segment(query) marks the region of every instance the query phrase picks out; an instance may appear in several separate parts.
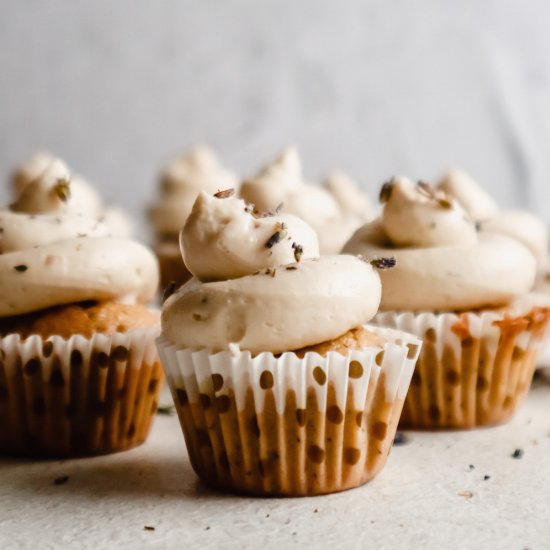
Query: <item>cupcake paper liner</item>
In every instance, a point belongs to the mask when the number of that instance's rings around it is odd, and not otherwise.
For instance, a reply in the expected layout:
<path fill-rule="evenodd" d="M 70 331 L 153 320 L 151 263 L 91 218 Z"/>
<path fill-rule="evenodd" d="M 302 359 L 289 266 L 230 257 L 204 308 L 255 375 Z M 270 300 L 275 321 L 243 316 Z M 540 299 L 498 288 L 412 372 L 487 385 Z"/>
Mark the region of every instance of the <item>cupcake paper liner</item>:
<path fill-rule="evenodd" d="M 390 450 L 405 397 L 422 343 L 419 338 L 394 330 L 368 327 L 386 340 L 384 347 L 373 347 L 343 355 L 330 351 L 325 358 L 311 351 L 301 358 L 291 351 L 278 356 L 265 352 L 254 357 L 237 349 L 212 354 L 207 350 L 178 349 L 162 337 L 156 342 L 174 399 L 193 468 L 203 483 L 218 489 L 254 495 L 304 496 L 340 491 L 361 485 L 377 474 L 385 463 Z"/>
<path fill-rule="evenodd" d="M 537 355 L 543 341 L 549 318 L 549 310 L 528 304 L 522 312 L 520 307 L 506 312 L 487 311 L 457 314 L 453 313 L 379 313 L 373 321 L 377 325 L 390 327 L 412 333 L 423 339 L 424 343 L 404 406 L 400 427 L 420 429 L 469 428 L 505 422 L 512 416 L 529 389 L 537 362 Z"/>
<path fill-rule="evenodd" d="M 97 334 L 88 339 L 77 334 L 66 340 L 56 335 L 45 339 L 35 334 L 24 340 L 15 334 L 0 338 L 0 454 L 6 454 L 41 457 L 63 457 L 93 455 L 115 452 L 138 445 L 146 439 L 157 404 L 157 399 L 164 377 L 154 343 L 159 331 L 157 326 L 109 335 Z"/>

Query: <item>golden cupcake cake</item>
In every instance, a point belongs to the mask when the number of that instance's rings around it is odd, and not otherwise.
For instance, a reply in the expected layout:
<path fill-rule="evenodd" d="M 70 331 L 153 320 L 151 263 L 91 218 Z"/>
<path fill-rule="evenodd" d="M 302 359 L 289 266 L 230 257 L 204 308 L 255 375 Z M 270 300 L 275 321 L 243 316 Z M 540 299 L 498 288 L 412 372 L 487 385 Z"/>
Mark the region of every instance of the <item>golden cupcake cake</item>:
<path fill-rule="evenodd" d="M 392 260 L 364 261 L 354 256 L 319 255 L 317 235 L 303 220 L 288 213 L 254 215 L 252 206 L 226 192 L 212 196 L 201 192 L 181 233 L 183 259 L 194 277 L 164 302 L 158 348 L 175 402 L 193 469 L 205 484 L 218 489 L 247 494 L 299 496 L 323 494 L 353 488 L 367 482 L 379 472 L 386 462 L 422 341 L 401 331 L 366 326 L 379 309 L 381 286 L 377 268 L 392 266 Z"/>
<path fill-rule="evenodd" d="M 481 230 L 453 197 L 422 182 L 416 184 L 405 178 L 395 178 L 383 186 L 380 197 L 384 210 L 379 218 L 358 230 L 343 250 L 348 253 L 397 257 L 397 268 L 381 273 L 382 289 L 381 312 L 373 319 L 376 324 L 408 331 L 425 340 L 404 408 L 401 425 L 414 428 L 465 428 L 502 423 L 510 418 L 528 391 L 549 317 L 549 308 L 539 306 L 536 297 L 530 295 L 537 269 L 537 262 L 530 250 L 516 239 L 494 232 Z"/>
<path fill-rule="evenodd" d="M 189 152 L 175 158 L 161 173 L 157 198 L 148 211 L 148 216 L 154 232 L 154 242 L 153 247 L 160 263 L 162 290 L 172 283 L 178 286 L 187 281 L 191 276 L 182 261 L 178 239 L 180 230 L 190 213 L 195 199 L 202 190 L 212 194 L 220 190 L 237 187 L 238 181 L 237 176 L 222 166 L 213 151 L 208 146 L 197 146 Z"/>
<path fill-rule="evenodd" d="M 358 184 L 342 172 L 334 172 L 327 177 L 323 186 L 308 183 L 303 178 L 301 162 L 296 149 L 290 147 L 285 150 L 254 177 L 243 182 L 240 193 L 241 197 L 248 203 L 253 204 L 257 213 L 281 211 L 298 216 L 309 224 L 317 233 L 322 254 L 337 254 L 355 230 L 372 217 L 372 209 L 368 197 L 360 188 Z"/>
<path fill-rule="evenodd" d="M 150 428 L 163 375 L 154 343 L 159 331 L 158 315 L 144 305 L 153 298 L 158 285 L 158 264 L 152 252 L 132 240 L 112 236 L 109 227 L 95 218 L 76 213 L 73 203 L 71 174 L 60 160 L 45 163 L 22 189 L 16 202 L 0 211 L 0 419 L 0 454 L 54 457 L 58 458 L 108 453 L 130 448 L 144 441 Z"/>

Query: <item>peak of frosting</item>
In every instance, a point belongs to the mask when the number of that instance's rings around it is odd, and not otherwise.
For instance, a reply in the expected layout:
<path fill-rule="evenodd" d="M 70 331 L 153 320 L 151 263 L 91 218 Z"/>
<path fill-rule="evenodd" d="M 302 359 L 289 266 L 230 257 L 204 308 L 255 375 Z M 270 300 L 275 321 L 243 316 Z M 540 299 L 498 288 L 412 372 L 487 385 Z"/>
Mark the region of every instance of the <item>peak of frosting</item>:
<path fill-rule="evenodd" d="M 328 175 L 324 184 L 325 189 L 331 194 L 336 201 L 343 215 L 347 217 L 354 216 L 363 221 L 367 221 L 371 217 L 372 211 L 372 206 L 368 197 L 365 192 L 363 192 L 358 183 L 345 173 L 340 171 L 335 171 Z"/>
<path fill-rule="evenodd" d="M 60 211 L 102 220 L 109 228 L 112 236 L 127 237 L 132 233 L 131 224 L 127 216 L 120 209 L 105 206 L 100 196 L 93 187 L 80 176 L 71 172 L 64 162 L 49 153 L 39 153 L 16 170 L 13 176 L 13 189 L 15 200 L 14 209 L 23 212 L 31 213 L 32 209 L 36 213 Z M 53 189 L 56 184 L 65 182 L 69 183 L 68 194 L 56 193 Z"/>
<path fill-rule="evenodd" d="M 178 156 L 167 166 L 162 175 L 161 194 L 178 194 L 179 189 L 188 187 L 213 193 L 220 189 L 235 187 L 237 180 L 236 176 L 222 166 L 214 151 L 206 145 L 197 145 L 188 152 Z"/>
<path fill-rule="evenodd" d="M 264 168 L 254 177 L 244 182 L 241 187 L 241 197 L 254 206 L 257 212 L 266 212 L 283 204 L 283 211 L 297 216 L 307 222 L 318 234 L 322 253 L 338 253 L 346 239 L 370 214 L 370 209 L 367 205 L 365 196 L 351 180 L 340 174 L 330 178 L 323 187 L 306 182 L 303 177 L 300 159 L 295 148 L 287 148 L 274 160 Z"/>
<path fill-rule="evenodd" d="M 67 206 L 71 198 L 71 175 L 65 163 L 59 159 L 55 159 L 46 166 L 43 171 L 38 174 L 38 176 L 24 187 L 18 199 L 12 204 L 11 209 L 16 212 L 31 214 L 54 212 L 64 212 L 68 210 Z"/>
<path fill-rule="evenodd" d="M 455 198 L 474 221 L 483 221 L 492 218 L 498 211 L 498 206 L 491 196 L 485 191 L 481 187 L 470 175 L 463 171 L 456 169 L 452 169 L 445 174 L 438 185 L 438 189 Z"/>
<path fill-rule="evenodd" d="M 202 191 L 196 199 L 191 213 L 180 234 L 180 242 L 184 261 L 190 272 L 202 281 L 211 281 L 237 278 L 268 268 L 272 268 L 293 263 L 301 259 L 318 257 L 319 253 L 318 241 L 315 232 L 302 220 L 290 214 L 278 214 L 261 217 L 255 216 L 244 200 L 231 196 L 231 192 L 223 192 L 213 196 Z"/>
<path fill-rule="evenodd" d="M 389 241 L 396 247 L 426 247 L 475 244 L 478 239 L 475 224 L 467 215 L 455 199 L 444 193 L 422 182 L 416 184 L 406 177 L 397 177 L 384 184 L 381 193 L 381 201 L 384 205 L 381 220 L 381 225 Z"/>
<path fill-rule="evenodd" d="M 188 152 L 175 158 L 162 172 L 159 196 L 149 210 L 149 217 L 157 233 L 177 235 L 191 211 L 194 202 L 201 190 L 211 194 L 220 190 L 237 187 L 238 179 L 236 175 L 223 167 L 213 150 L 203 145 L 198 145 Z"/>

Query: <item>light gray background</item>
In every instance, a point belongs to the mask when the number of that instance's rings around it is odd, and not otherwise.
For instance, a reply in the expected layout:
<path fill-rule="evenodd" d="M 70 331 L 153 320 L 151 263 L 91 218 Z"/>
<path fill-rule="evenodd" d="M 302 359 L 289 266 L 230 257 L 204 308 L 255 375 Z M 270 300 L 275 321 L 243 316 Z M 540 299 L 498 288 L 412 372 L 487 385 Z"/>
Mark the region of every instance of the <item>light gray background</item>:
<path fill-rule="evenodd" d="M 214 144 L 228 165 L 248 174 L 288 142 L 297 143 L 303 155 L 306 174 L 312 179 L 337 166 L 358 177 L 374 196 L 382 180 L 398 172 L 430 180 L 451 164 L 465 167 L 505 205 L 530 206 L 550 222 L 550 1 L 421 0 L 381 1 L 225 0 L 181 1 L 90 0 L 4 1 L 0 4 L 0 174 L 5 180 L 13 165 L 39 148 L 47 148 L 65 158 L 73 168 L 97 184 L 105 195 L 139 215 L 154 192 L 156 170 L 174 152 L 198 141 Z M 0 198 L 7 199 L 4 184 Z"/>

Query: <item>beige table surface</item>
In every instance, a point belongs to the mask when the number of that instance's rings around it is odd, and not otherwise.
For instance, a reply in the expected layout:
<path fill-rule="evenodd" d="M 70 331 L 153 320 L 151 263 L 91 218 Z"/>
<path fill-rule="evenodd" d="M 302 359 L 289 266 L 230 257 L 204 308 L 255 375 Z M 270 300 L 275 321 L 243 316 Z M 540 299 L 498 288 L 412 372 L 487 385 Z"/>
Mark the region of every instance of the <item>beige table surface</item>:
<path fill-rule="evenodd" d="M 406 444 L 394 447 L 386 468 L 376 479 L 362 488 L 330 496 L 298 499 L 253 499 L 216 494 L 200 486 L 191 470 L 176 416 L 158 415 L 149 441 L 138 449 L 112 456 L 67 461 L 27 462 L 0 459 L 0 549 L 23 548 L 185 548 L 394 548 L 550 549 L 550 385 L 538 381 L 511 425 L 467 432 L 421 433 L 408 431 Z M 54 478 L 70 476 L 65 484 L 54 485 Z M 517 447 L 524 451 L 521 459 L 511 457 Z"/>

